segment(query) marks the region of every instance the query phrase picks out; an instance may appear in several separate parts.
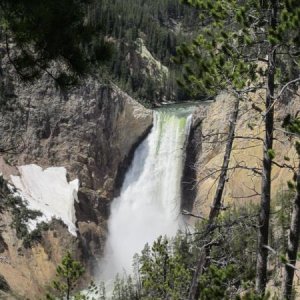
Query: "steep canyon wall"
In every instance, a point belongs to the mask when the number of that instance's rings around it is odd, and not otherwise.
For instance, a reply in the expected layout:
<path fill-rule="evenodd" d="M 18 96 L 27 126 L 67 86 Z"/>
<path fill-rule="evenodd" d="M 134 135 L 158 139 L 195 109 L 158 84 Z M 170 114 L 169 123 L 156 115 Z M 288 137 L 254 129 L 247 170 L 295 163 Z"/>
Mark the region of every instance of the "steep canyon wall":
<path fill-rule="evenodd" d="M 43 233 L 43 241 L 30 249 L 24 249 L 9 225 L 11 216 L 9 211 L 1 211 L 1 240 L 3 245 L 0 262 L 0 271 L 13 291 L 22 296 L 26 295 L 30 299 L 35 298 L 54 275 L 56 266 L 67 249 L 74 250 L 75 255 L 86 263 L 87 268 L 91 271 L 93 263 L 101 254 L 103 247 L 110 202 L 117 193 L 134 148 L 144 137 L 152 126 L 152 112 L 146 109 L 115 86 L 100 84 L 98 78 L 88 78 L 77 87 L 64 91 L 55 87 L 54 82 L 46 75 L 32 85 L 20 82 L 7 62 L 7 58 L 3 57 L 1 62 L 0 79 L 8 105 L 3 108 L 0 115 L 1 148 L 6 150 L 0 158 L 0 171 L 7 180 L 13 174 L 18 175 L 17 166 L 34 163 L 44 168 L 52 166 L 64 166 L 68 173 L 68 180 L 79 179 L 80 185 L 76 207 L 76 216 L 79 233 L 77 238 L 70 236 L 65 226 L 59 222 L 53 225 L 51 230 Z"/>
<path fill-rule="evenodd" d="M 196 137 L 189 141 L 194 158 L 190 156 L 187 162 L 189 171 L 188 176 L 185 180 L 189 183 L 189 193 L 184 195 L 194 194 L 194 204 L 189 199 L 185 207 L 193 207 L 194 214 L 206 215 L 209 211 L 215 192 L 224 154 L 227 135 L 233 104 L 233 98 L 227 94 L 220 94 L 212 104 L 199 107 L 194 116 L 192 133 Z M 236 126 L 235 138 L 224 195 L 224 210 L 228 206 L 246 205 L 250 203 L 259 203 L 261 179 L 260 172 L 263 147 L 264 128 L 263 117 L 264 106 L 263 101 L 265 92 L 259 91 L 254 93 L 245 101 L 241 102 L 238 120 Z M 276 103 L 275 110 L 275 126 L 274 139 L 275 162 L 280 165 L 297 166 L 297 155 L 294 148 L 294 139 L 292 139 L 283 132 L 281 125 L 284 118 L 287 114 L 295 115 L 300 109 L 300 96 L 292 97 L 288 95 Z M 287 168 L 280 168 L 274 164 L 272 176 L 272 194 L 273 200 L 280 191 L 287 189 L 287 181 L 293 179 L 293 172 Z M 289 161 L 285 160 L 288 156 Z"/>

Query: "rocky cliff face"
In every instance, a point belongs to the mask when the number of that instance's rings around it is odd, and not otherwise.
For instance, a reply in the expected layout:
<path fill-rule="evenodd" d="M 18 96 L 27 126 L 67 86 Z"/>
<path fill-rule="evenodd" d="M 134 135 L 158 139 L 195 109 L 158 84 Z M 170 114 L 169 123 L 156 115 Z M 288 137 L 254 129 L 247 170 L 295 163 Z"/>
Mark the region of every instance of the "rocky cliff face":
<path fill-rule="evenodd" d="M 233 100 L 229 95 L 225 94 L 218 96 L 216 101 L 206 106 L 200 106 L 194 115 L 194 126 L 193 135 L 197 137 L 193 142 L 194 144 L 194 149 L 197 153 L 194 157 L 194 161 L 188 161 L 189 165 L 194 167 L 194 172 L 189 174 L 190 178 L 186 181 L 192 182 L 193 189 L 195 196 L 195 200 L 193 208 L 196 214 L 207 214 L 210 208 L 215 192 L 220 169 L 222 164 L 230 118 L 232 112 Z M 264 107 L 263 103 L 264 95 L 263 91 L 251 95 L 250 99 L 241 103 L 238 121 L 236 127 L 236 136 L 231 157 L 230 168 L 224 194 L 224 207 L 238 205 L 243 205 L 250 202 L 258 203 L 260 196 L 261 177 L 259 173 L 261 167 L 262 147 L 262 140 L 264 133 L 263 114 Z M 282 132 L 281 124 L 284 117 L 289 113 L 295 115 L 300 108 L 300 100 L 298 96 L 292 99 L 288 97 L 276 105 L 275 124 L 275 137 L 274 148 L 276 156 L 274 161 L 280 165 L 288 164 L 292 166 L 297 166 L 297 156 L 294 149 L 294 141 L 288 137 Z M 286 188 L 287 181 L 292 179 L 294 173 L 286 168 L 280 168 L 274 164 L 272 179 L 272 195 L 274 198 L 279 191 Z M 185 206 L 192 207 L 191 199 Z M 289 158 L 289 161 L 285 160 L 285 156 Z"/>
<path fill-rule="evenodd" d="M 69 180 L 77 178 L 81 181 L 78 195 L 79 201 L 76 205 L 77 226 L 80 232 L 76 243 L 80 245 L 80 255 L 91 267 L 101 254 L 106 227 L 106 221 L 109 214 L 109 203 L 118 192 L 122 178 L 132 155 L 134 148 L 148 132 L 152 124 L 152 113 L 139 104 L 115 86 L 109 86 L 100 84 L 97 78 L 88 78 L 77 87 L 66 91 L 56 89 L 52 80 L 46 75 L 34 84 L 25 84 L 16 79 L 14 73 L 7 63 L 4 57 L 1 63 L 1 81 L 5 95 L 9 100 L 9 104 L 1 113 L 0 118 L 1 148 L 10 150 L 0 156 L 0 170 L 8 180 L 11 174 L 17 174 L 16 166 L 33 163 L 43 167 L 56 166 L 63 166 L 67 169 Z M 3 257 L 20 265 L 27 265 L 23 269 L 12 268 L 11 271 L 3 273 L 7 266 L 0 259 L 0 272 L 15 290 L 24 293 L 26 284 L 32 291 L 31 296 L 41 290 L 43 286 L 53 274 L 56 265 L 67 245 L 52 237 L 51 233 L 47 233 L 44 242 L 49 245 L 44 249 L 42 244 L 26 252 L 23 256 L 18 253 L 19 243 L 15 238 L 12 230 L 7 225 L 1 237 L 6 246 Z M 67 244 L 74 248 L 74 238 L 63 238 L 69 236 L 66 228 L 60 229 L 62 240 L 70 240 Z M 37 281 L 32 280 L 34 272 L 43 272 L 48 275 L 43 276 Z M 1 216 L 1 221 L 9 217 L 9 213 L 3 212 Z M 33 268 L 29 267 L 30 261 L 38 261 Z M 55 258 L 46 251 L 50 248 L 52 253 L 58 253 Z M 23 286 L 18 285 L 19 280 L 13 281 L 20 276 Z M 34 257 L 39 253 L 39 258 Z"/>
<path fill-rule="evenodd" d="M 37 299 L 43 295 L 45 295 L 45 291 L 52 281 L 56 271 L 56 267 L 61 261 L 67 250 L 71 251 L 78 260 L 81 254 L 78 247 L 79 241 L 68 234 L 65 226 L 61 222 L 55 221 L 50 225 L 50 229 L 44 232 L 41 241 L 30 248 L 24 248 L 23 242 L 16 237 L 15 231 L 10 228 L 12 220 L 12 216 L 8 211 L 0 213 L 0 219 L 2 246 L 4 246 L 0 252 L 0 271 L 7 288 L 0 288 L 0 299 Z"/>

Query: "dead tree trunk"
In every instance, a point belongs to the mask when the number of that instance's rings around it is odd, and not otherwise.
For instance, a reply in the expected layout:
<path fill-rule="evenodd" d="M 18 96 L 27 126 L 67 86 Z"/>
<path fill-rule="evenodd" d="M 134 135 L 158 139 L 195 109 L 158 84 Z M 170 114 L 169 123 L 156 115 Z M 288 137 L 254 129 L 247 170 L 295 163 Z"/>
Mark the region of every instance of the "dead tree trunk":
<path fill-rule="evenodd" d="M 218 215 L 222 206 L 222 198 L 225 186 L 230 159 L 234 138 L 237 119 L 239 110 L 240 98 L 236 97 L 234 104 L 234 109 L 230 121 L 228 136 L 225 152 L 220 175 L 218 184 L 217 188 L 211 208 L 209 216 L 208 224 L 206 230 L 209 234 L 211 226 Z M 207 249 L 201 251 L 197 260 L 196 270 L 194 272 L 189 293 L 188 300 L 196 300 L 199 292 L 199 288 L 198 279 L 202 272 L 204 266 L 207 266 L 207 260 L 210 254 L 210 247 L 205 248 Z"/>
<path fill-rule="evenodd" d="M 228 136 L 228 140 L 226 146 L 223 162 L 219 179 L 217 188 L 212 205 L 209 216 L 209 222 L 212 223 L 215 218 L 218 214 L 221 208 L 222 204 L 222 198 L 225 186 L 227 175 L 228 168 L 230 160 L 231 153 L 234 139 L 236 123 L 237 122 L 239 107 L 240 99 L 237 97 L 234 104 L 234 108 L 232 116 L 230 122 L 230 124 Z"/>
<path fill-rule="evenodd" d="M 274 100 L 275 78 L 275 74 L 276 70 L 275 65 L 275 59 L 276 47 L 270 44 L 268 54 L 267 86 L 266 99 L 265 130 L 265 135 L 263 149 L 263 168 L 262 172 L 261 195 L 260 211 L 258 223 L 258 244 L 256 270 L 256 282 L 255 289 L 258 294 L 264 295 L 267 281 L 267 271 L 268 249 L 265 247 L 268 245 L 269 231 L 269 218 L 270 212 L 271 190 L 271 181 L 272 159 L 269 151 L 271 151 L 273 146 L 274 116 Z M 277 0 L 271 0 L 271 7 L 272 11 L 271 16 L 270 27 L 274 29 L 276 28 L 277 20 Z"/>
<path fill-rule="evenodd" d="M 288 243 L 287 256 L 288 262 L 285 266 L 284 272 L 283 279 L 282 291 L 283 299 L 287 299 L 290 300 L 292 296 L 292 289 L 294 274 L 295 269 L 293 267 L 295 266 L 297 255 L 299 241 L 300 233 L 300 161 L 299 163 L 297 176 L 296 183 L 296 194 L 294 200 L 292 213 L 292 217 L 289 232 Z M 299 157 L 300 160 L 300 154 Z"/>

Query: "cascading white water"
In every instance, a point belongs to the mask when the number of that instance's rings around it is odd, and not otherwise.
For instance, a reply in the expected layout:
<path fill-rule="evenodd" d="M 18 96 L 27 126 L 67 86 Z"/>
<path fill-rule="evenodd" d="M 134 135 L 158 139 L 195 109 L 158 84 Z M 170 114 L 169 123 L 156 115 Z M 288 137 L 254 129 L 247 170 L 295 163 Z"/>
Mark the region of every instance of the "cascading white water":
<path fill-rule="evenodd" d="M 131 273 L 132 259 L 135 253 L 139 253 L 146 243 L 152 243 L 158 236 L 163 235 L 171 236 L 175 234 L 183 223 L 180 213 L 181 197 L 181 181 L 185 149 L 185 142 L 190 130 L 192 107 L 163 108 L 154 112 L 154 124 L 151 132 L 136 150 L 132 164 L 126 175 L 119 197 L 114 199 L 111 208 L 111 214 L 108 224 L 109 233 L 105 249 L 104 257 L 100 265 L 101 280 L 111 279 L 118 273 Z"/>

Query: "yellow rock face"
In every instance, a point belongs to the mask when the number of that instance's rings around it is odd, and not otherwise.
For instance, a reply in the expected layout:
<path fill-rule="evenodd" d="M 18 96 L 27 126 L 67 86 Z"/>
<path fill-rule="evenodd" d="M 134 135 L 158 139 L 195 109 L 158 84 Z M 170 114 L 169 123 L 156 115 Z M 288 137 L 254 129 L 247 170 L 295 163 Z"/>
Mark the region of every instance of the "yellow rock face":
<path fill-rule="evenodd" d="M 254 94 L 240 104 L 239 118 L 236 127 L 236 135 L 231 156 L 230 167 L 228 174 L 228 179 L 223 197 L 224 201 L 224 206 L 242 205 L 251 202 L 258 202 L 260 198 L 261 177 L 259 173 L 262 164 L 263 144 L 261 139 L 264 137 L 264 127 L 263 118 L 264 106 L 263 102 L 265 93 L 261 91 Z M 197 116 L 202 119 L 202 133 L 204 137 L 201 142 L 201 150 L 197 162 L 197 198 L 194 207 L 194 212 L 200 214 L 206 215 L 209 211 L 215 192 L 220 172 L 218 171 L 222 165 L 231 111 L 233 104 L 233 98 L 226 94 L 222 94 L 206 110 L 200 109 Z M 293 166 L 297 166 L 297 156 L 293 145 L 295 140 L 291 139 L 282 132 L 281 123 L 285 115 L 289 113 L 293 115 L 300 109 L 300 100 L 298 96 L 287 103 L 279 102 L 275 104 L 275 139 L 273 148 L 276 155 L 274 161 L 280 165 L 287 164 Z M 279 190 L 287 187 L 286 182 L 292 179 L 293 174 L 291 170 L 284 168 L 280 168 L 274 165 L 272 173 L 272 197 L 274 197 Z M 285 161 L 284 157 L 289 157 L 289 161 Z"/>
<path fill-rule="evenodd" d="M 33 248 L 25 249 L 22 244 L 22 241 L 17 239 L 14 229 L 10 229 L 11 217 L 8 212 L 0 214 L 0 226 L 3 228 L 2 235 L 6 245 L 4 253 L 0 253 L 0 274 L 4 276 L 14 295 L 8 297 L 3 299 L 38 299 L 44 295 L 47 287 L 54 278 L 56 271 L 56 267 L 60 262 L 66 250 L 73 251 L 75 244 L 74 238 L 68 234 L 68 230 L 58 223 L 52 226 L 54 227 L 43 234 L 43 240 L 42 244 L 36 244 Z"/>

